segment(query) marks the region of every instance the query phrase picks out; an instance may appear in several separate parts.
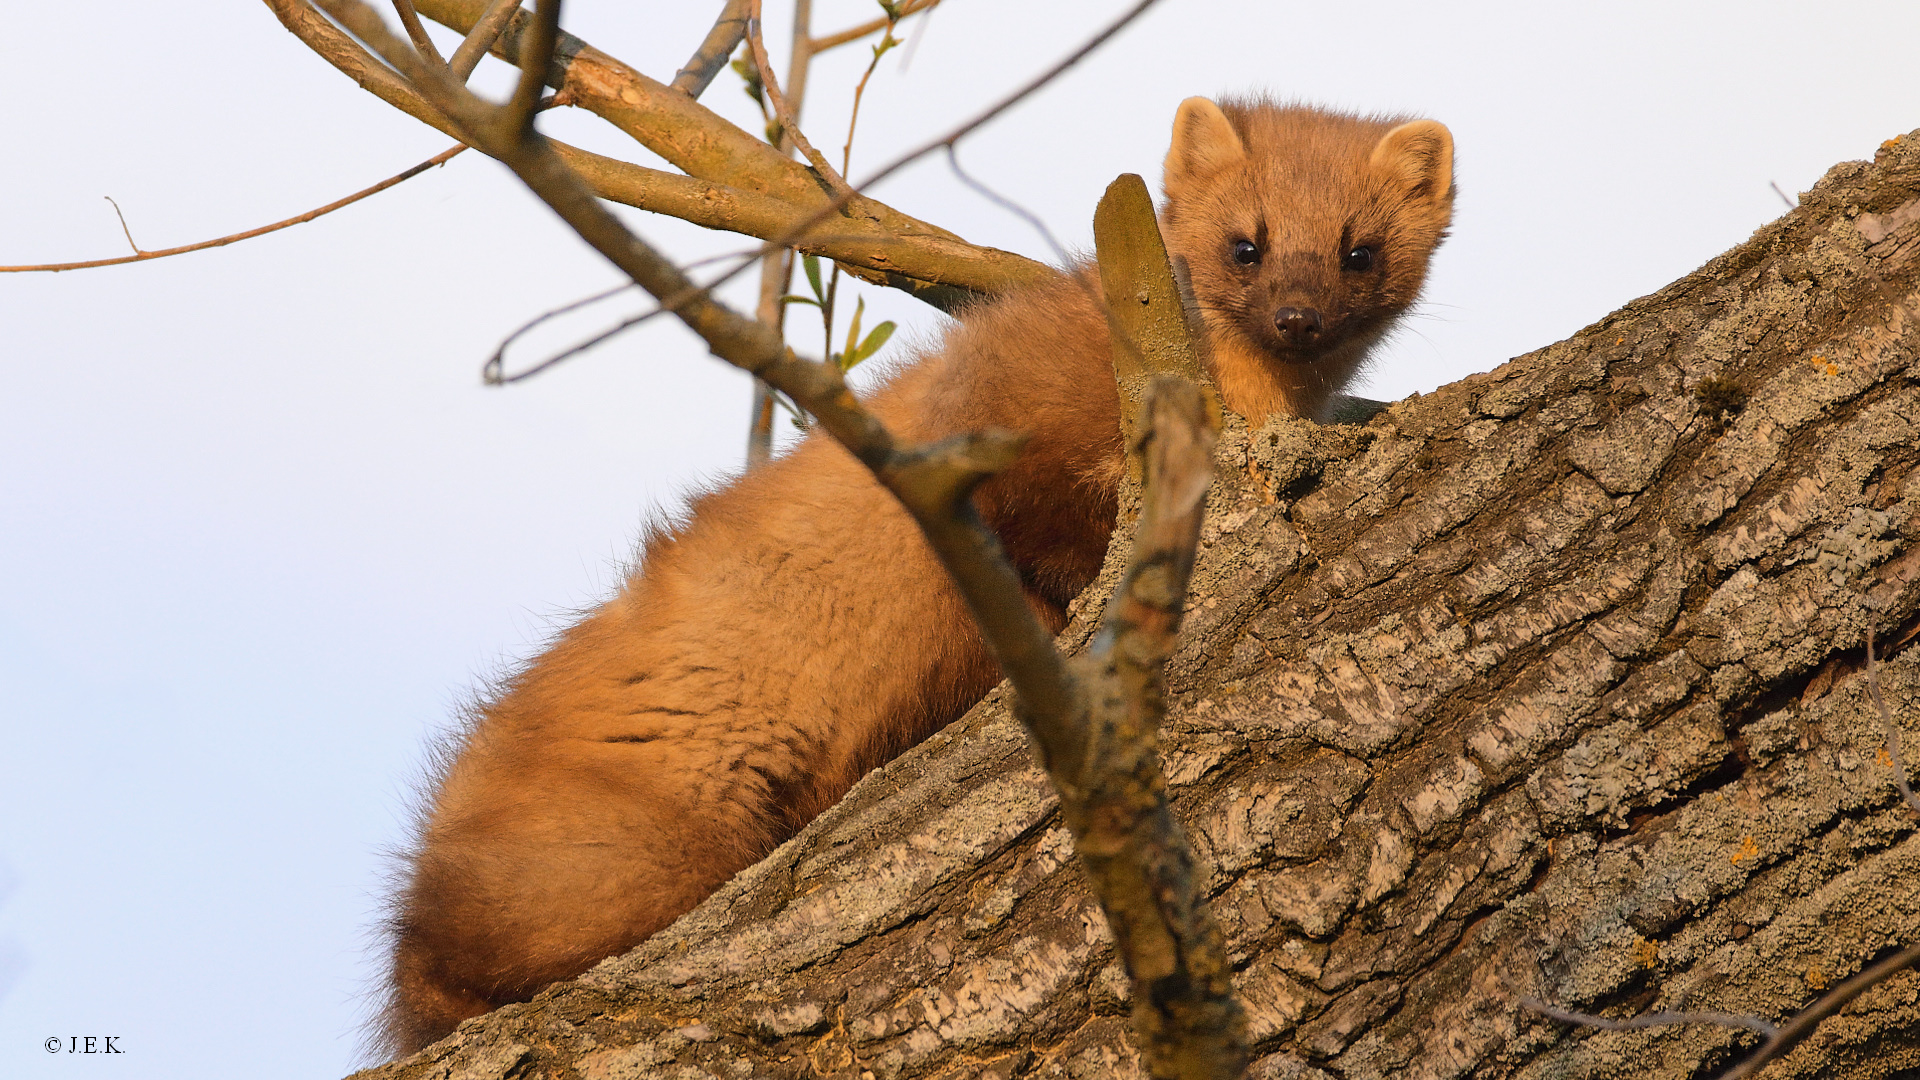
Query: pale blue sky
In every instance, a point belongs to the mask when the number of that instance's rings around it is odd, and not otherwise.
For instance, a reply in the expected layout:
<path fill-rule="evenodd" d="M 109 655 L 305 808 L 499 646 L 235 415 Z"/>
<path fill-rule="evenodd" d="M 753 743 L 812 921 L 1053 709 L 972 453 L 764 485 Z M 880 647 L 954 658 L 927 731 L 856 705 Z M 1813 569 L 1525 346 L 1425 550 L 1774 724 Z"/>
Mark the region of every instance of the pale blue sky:
<path fill-rule="evenodd" d="M 477 371 L 495 341 L 528 316 L 611 283 L 614 275 L 493 164 L 471 154 L 366 203 L 279 235 L 179 259 L 79 273 L 0 277 L 0 1076 L 255 1077 L 334 1078 L 352 1066 L 388 849 L 401 844 L 425 748 L 483 682 L 611 587 L 645 520 L 739 465 L 746 387 L 676 327 L 660 322 L 518 388 L 483 389 Z M 1439 255 L 1426 305 L 1362 389 L 1385 398 L 1428 389 L 1553 340 L 1694 268 L 1785 209 L 1768 182 L 1792 192 L 1920 122 L 1920 86 L 1892 49 L 1920 38 L 1920 5 L 1889 2 L 1309 4 L 1167 0 L 1102 53 L 962 146 L 969 170 L 1042 215 L 1068 244 L 1087 244 L 1092 203 L 1119 171 L 1157 175 L 1173 107 L 1188 94 L 1255 89 L 1352 108 L 1431 114 L 1456 133 L 1460 196 L 1454 237 Z M 259 3 L 229 3 L 190 17 L 169 5 L 18 5 L 0 83 L 8 167 L 0 172 L 0 264 L 102 257 L 125 251 L 108 194 L 153 249 L 225 234 L 309 209 L 429 157 L 449 141 L 365 94 L 294 41 Z M 1122 3 L 946 0 L 903 69 L 888 57 L 865 104 L 853 175 L 966 115 L 1074 45 Z M 567 21 L 581 36 L 663 79 L 682 62 L 718 4 L 580 1 Z M 1045 257 L 1037 236 L 929 163 L 885 184 L 878 196 L 975 240 Z M 839 147 L 859 45 L 817 67 L 806 125 L 823 147 Z M 733 239 L 634 213 L 643 234 L 688 259 L 732 249 Z M 645 156 L 585 115 L 554 115 L 552 131 L 610 153 Z M 47 1037 L 116 1035 L 122 1056 L 86 1062 L 41 1048 Z M 934 313 L 895 294 L 869 293 L 869 311 L 936 334 Z M 872 3 L 820 0 L 822 31 L 867 18 Z M 743 122 L 752 108 L 727 76 L 706 99 Z"/>

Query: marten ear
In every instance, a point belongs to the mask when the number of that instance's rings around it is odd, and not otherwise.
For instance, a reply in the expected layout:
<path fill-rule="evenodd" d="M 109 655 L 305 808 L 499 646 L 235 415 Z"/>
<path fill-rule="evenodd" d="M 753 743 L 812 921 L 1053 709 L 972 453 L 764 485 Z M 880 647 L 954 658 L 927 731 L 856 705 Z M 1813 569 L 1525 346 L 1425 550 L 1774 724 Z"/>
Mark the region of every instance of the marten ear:
<path fill-rule="evenodd" d="M 1449 130 L 1437 121 L 1423 119 L 1402 124 L 1386 134 L 1372 152 L 1371 161 L 1375 170 L 1398 180 L 1405 185 L 1409 197 L 1446 202 L 1451 192 L 1453 145 Z"/>
<path fill-rule="evenodd" d="M 1175 118 L 1171 147 L 1165 161 L 1163 187 L 1168 199 L 1178 198 L 1185 187 L 1243 161 L 1247 155 L 1243 142 L 1224 113 L 1216 103 L 1204 97 L 1191 97 L 1181 103 Z"/>

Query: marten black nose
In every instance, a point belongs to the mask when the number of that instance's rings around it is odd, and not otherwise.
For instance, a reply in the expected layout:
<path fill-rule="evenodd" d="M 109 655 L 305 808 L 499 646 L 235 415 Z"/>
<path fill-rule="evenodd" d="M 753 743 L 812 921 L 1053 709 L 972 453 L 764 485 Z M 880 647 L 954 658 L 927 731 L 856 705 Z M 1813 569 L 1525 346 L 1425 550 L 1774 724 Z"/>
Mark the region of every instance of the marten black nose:
<path fill-rule="evenodd" d="M 1310 345 L 1316 341 L 1324 327 L 1323 318 L 1317 310 L 1282 307 L 1276 310 L 1274 318 L 1276 326 L 1289 345 L 1296 347 Z"/>

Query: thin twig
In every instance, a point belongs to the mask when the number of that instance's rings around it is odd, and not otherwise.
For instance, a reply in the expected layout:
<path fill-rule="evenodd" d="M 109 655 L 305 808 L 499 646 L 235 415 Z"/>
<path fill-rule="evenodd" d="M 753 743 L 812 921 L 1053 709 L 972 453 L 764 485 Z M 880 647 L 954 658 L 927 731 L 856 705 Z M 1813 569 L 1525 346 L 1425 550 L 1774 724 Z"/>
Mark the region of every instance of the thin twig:
<path fill-rule="evenodd" d="M 1920 961 L 1920 945 L 1915 945 L 1852 976 L 1778 1027 L 1760 1018 L 1712 1012 L 1705 1013 L 1673 1012 L 1616 1020 L 1561 1009 L 1530 997 L 1517 1002 L 1525 1008 L 1563 1022 L 1606 1030 L 1622 1030 L 1687 1023 L 1700 1023 L 1744 1027 L 1761 1034 L 1766 1040 L 1753 1054 L 1720 1076 L 1718 1080 L 1745 1080 L 1810 1036 L 1821 1022 L 1835 1014 L 1868 989 Z"/>
<path fill-rule="evenodd" d="M 745 35 L 748 21 L 748 0 L 727 0 L 720 15 L 687 64 L 678 71 L 670 85 L 675 89 L 697 99 L 711 83 Z"/>
<path fill-rule="evenodd" d="M 509 375 L 504 373 L 504 352 L 514 339 L 532 326 L 524 327 L 509 336 L 483 366 L 483 383 L 495 386 L 510 385 L 534 376 L 623 332 L 663 313 L 667 309 L 658 306 L 625 319 L 613 326 L 548 357 L 527 370 Z"/>
<path fill-rule="evenodd" d="M 146 257 L 147 253 L 143 251 L 131 237 L 130 230 L 125 220 L 124 215 L 114 199 L 110 196 L 103 196 L 112 206 L 123 229 L 123 234 L 128 241 L 130 248 L 139 256 Z"/>
<path fill-rule="evenodd" d="M 115 265 L 156 259 L 231 244 L 307 222 L 383 191 L 447 161 L 468 148 L 463 144 L 458 144 L 407 170 L 353 194 L 297 216 L 261 227 L 215 239 L 173 248 L 151 251 L 140 251 L 136 246 L 137 255 L 97 260 L 40 265 L 0 266 L 0 272 L 55 272 Z"/>
<path fill-rule="evenodd" d="M 842 173 L 850 171 L 850 155 L 865 90 L 885 51 L 898 41 L 891 36 L 898 19 L 890 14 L 881 20 L 886 29 L 880 44 L 874 47 L 872 57 L 856 86 L 852 104 L 846 140 L 843 147 Z"/>
<path fill-rule="evenodd" d="M 791 140 L 794 146 L 799 149 L 829 186 L 841 197 L 850 198 L 855 194 L 844 178 L 805 137 L 798 124 L 798 119 L 782 91 L 767 54 L 761 32 L 761 0 L 750 0 L 750 14 L 747 36 L 765 92 L 782 127 L 782 138 Z"/>
<path fill-rule="evenodd" d="M 1049 83 L 1085 58 L 1155 4 L 1159 0 L 1142 0 L 1071 54 L 992 106 L 941 137 L 901 156 L 862 182 L 858 189 L 863 191 L 934 150 L 951 145 Z"/>
<path fill-rule="evenodd" d="M 548 321 L 635 288 L 634 282 L 629 281 L 619 285 L 571 302 L 542 313 L 511 331 L 499 344 L 482 368 L 482 381 L 488 385 L 504 385 L 520 381 L 552 366 L 640 320 L 630 320 L 590 341 L 578 344 L 561 353 L 550 356 L 529 370 L 510 376 L 503 375 L 504 355 L 513 342 Z M 647 318 L 658 313 L 660 309 L 656 308 L 643 314 Z"/>
<path fill-rule="evenodd" d="M 464 83 L 500 36 L 519 8 L 519 0 L 493 0 L 491 5 L 457 48 L 449 62 L 449 67 L 455 78 Z"/>
<path fill-rule="evenodd" d="M 537 4 L 531 29 L 521 50 L 522 61 L 539 57 L 539 64 L 524 62 L 513 96 L 503 110 L 501 122 L 512 137 L 524 140 L 534 136 L 533 123 L 546 83 L 546 67 L 558 39 L 559 0 L 541 0 Z"/>
<path fill-rule="evenodd" d="M 611 118 L 623 131 L 640 131 L 641 118 L 657 114 L 672 136 L 646 143 L 687 170 L 685 174 L 646 168 L 556 142 L 557 151 L 606 199 L 683 218 L 711 228 L 745 233 L 764 241 L 786 237 L 805 214 L 832 200 L 813 173 L 760 142 L 741 143 L 747 135 L 681 94 L 650 82 L 574 36 L 564 35 L 548 75 L 559 74 L 581 104 Z M 1047 276 L 1047 268 L 1025 257 L 967 244 L 958 237 L 877 202 L 861 200 L 858 215 L 845 218 L 846 232 L 862 239 L 821 249 L 807 236 L 771 246 L 798 246 L 841 261 L 873 283 L 897 287 L 948 312 L 969 300 Z M 425 95 L 306 0 L 264 0 L 285 28 L 362 88 L 422 122 L 463 140 L 468 135 Z M 472 30 L 478 14 L 460 16 L 455 0 L 414 0 L 420 12 L 463 32 Z M 515 22 L 496 47 L 496 53 L 517 63 L 521 41 Z M 744 160 L 749 173 L 733 179 L 719 171 L 719 158 Z M 791 167 L 805 199 L 771 162 Z M 626 112 L 631 90 L 645 105 L 638 113 Z M 895 246 L 895 251 L 876 251 L 881 242 Z M 900 231 L 915 235 L 901 242 Z"/>
<path fill-rule="evenodd" d="M 967 184 L 987 198 L 1024 218 L 1040 233 L 1063 264 L 1071 259 L 1042 219 L 963 172 L 954 156 L 954 143 L 1006 108 L 1016 99 L 1004 99 L 941 139 L 925 145 L 905 158 L 896 160 L 872 179 L 877 180 L 933 150 L 945 149 L 956 174 Z M 845 206 L 856 192 L 845 192 L 783 236 L 768 241 L 750 253 L 741 252 L 737 263 L 710 282 L 695 289 L 705 295 L 772 253 L 787 248 Z M 1037 79 L 1030 82 L 1023 92 L 1029 93 L 1063 73 L 1158 0 L 1145 0 Z M 584 346 L 571 348 L 511 377 L 500 377 L 500 382 L 514 382 L 548 370 L 558 362 L 581 353 Z M 692 294 L 670 296 L 661 301 L 662 309 L 670 309 L 692 298 Z M 614 327 L 606 337 L 644 321 L 652 312 Z M 497 373 L 496 360 L 504 354 L 505 341 L 487 363 Z M 831 333 L 829 329 L 826 348 L 831 352 Z M 605 339 L 602 335 L 585 344 L 590 345 Z"/>
<path fill-rule="evenodd" d="M 1886 734 L 1886 745 L 1897 788 L 1908 805 L 1920 814 L 1920 797 L 1916 795 L 1910 784 L 1907 770 L 1902 757 L 1898 730 L 1882 696 L 1877 675 L 1878 662 L 1875 653 L 1874 636 L 1870 628 L 1866 635 L 1867 678 L 1870 696 L 1881 718 Z"/>
<path fill-rule="evenodd" d="M 787 304 L 782 300 L 789 290 L 797 251 L 790 248 L 765 251 L 760 258 L 761 276 L 756 318 L 783 335 Z M 745 455 L 750 468 L 771 459 L 773 450 L 773 424 L 776 402 L 798 418 L 802 414 L 758 377 L 754 380 Z M 804 108 L 813 53 L 811 34 L 812 0 L 795 0 L 788 72 L 790 99 L 796 112 Z M 777 125 L 777 144 L 782 154 L 790 157 L 795 144 L 783 125 Z M 765 93 L 757 96 L 764 118 L 769 118 Z M 769 130 L 776 130 L 776 125 L 768 123 Z"/>
<path fill-rule="evenodd" d="M 421 22 L 411 0 L 393 0 L 393 5 L 416 50 L 432 64 L 444 64 L 444 61 Z"/>
<path fill-rule="evenodd" d="M 1920 945 L 1915 945 L 1878 964 L 1866 969 L 1840 984 L 1780 1028 L 1754 1055 L 1723 1075 L 1719 1080 L 1742 1080 L 1753 1075 L 1769 1062 L 1783 1055 L 1814 1032 L 1819 1023 L 1836 1013 L 1866 990 L 1920 961 Z"/>
<path fill-rule="evenodd" d="M 945 147 L 947 159 L 951 170 L 962 183 L 993 203 L 1023 219 L 1038 232 L 1057 258 L 1063 265 L 1072 261 L 1069 254 L 1042 218 L 1015 201 L 1002 195 L 966 172 L 958 163 L 956 147 L 950 144 Z"/>
<path fill-rule="evenodd" d="M 897 16 L 884 16 L 836 33 L 813 39 L 811 45 L 816 54 L 865 37 L 877 30 L 904 20 L 911 15 L 931 9 L 939 4 L 941 0 L 908 0 L 896 7 Z"/>
<path fill-rule="evenodd" d="M 1016 103 L 1023 97 L 1036 91 L 1069 69 L 1159 1 L 1141 0 L 1137 4 L 1070 55 L 1008 97 L 1004 98 L 952 131 L 897 158 L 868 178 L 857 188 L 842 192 L 780 235 L 766 241 L 754 255 L 743 257 L 740 262 L 704 287 L 708 291 L 726 283 L 753 264 L 767 251 L 794 246 L 815 227 L 840 212 L 862 191 L 928 154 L 954 144 Z"/>
<path fill-rule="evenodd" d="M 1780 186 L 1775 182 L 1770 180 L 1769 185 L 1787 206 L 1789 210 L 1796 209 L 1798 205 L 1796 201 L 1788 196 Z"/>

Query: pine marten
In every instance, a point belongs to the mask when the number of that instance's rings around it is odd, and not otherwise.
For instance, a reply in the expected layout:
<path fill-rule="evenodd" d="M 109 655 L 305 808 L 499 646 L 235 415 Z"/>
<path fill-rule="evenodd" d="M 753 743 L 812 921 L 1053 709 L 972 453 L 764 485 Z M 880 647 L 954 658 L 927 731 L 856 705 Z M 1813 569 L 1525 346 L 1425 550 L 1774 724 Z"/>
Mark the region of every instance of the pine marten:
<path fill-rule="evenodd" d="M 409 1052 L 449 1033 L 460 1020 L 523 999 L 649 937 L 804 826 L 865 775 L 959 716 L 1001 678 L 960 600 L 909 517 L 854 458 L 829 437 L 817 433 L 783 456 L 694 501 L 689 518 L 648 538 L 639 569 L 613 598 L 572 627 L 482 705 L 438 785 L 391 923 L 395 943 L 385 1033 L 391 1050 Z M 1451 134 L 1436 121 L 1363 118 L 1268 102 L 1188 99 L 1179 108 L 1165 165 L 1163 227 L 1170 252 L 1185 263 L 1209 339 L 1211 369 L 1226 406 L 1256 422 L 1273 414 L 1321 418 L 1374 344 L 1420 292 L 1432 252 L 1447 233 L 1453 196 Z M 1092 295 L 1099 276 L 1086 266 L 967 310 L 942 343 L 873 396 L 871 407 L 905 444 L 995 425 L 1031 436 L 1015 465 L 979 488 L 976 502 L 1021 574 L 1031 605 L 1057 631 L 1069 602 L 1097 575 L 1114 523 L 1124 454 L 1107 324 Z"/>

